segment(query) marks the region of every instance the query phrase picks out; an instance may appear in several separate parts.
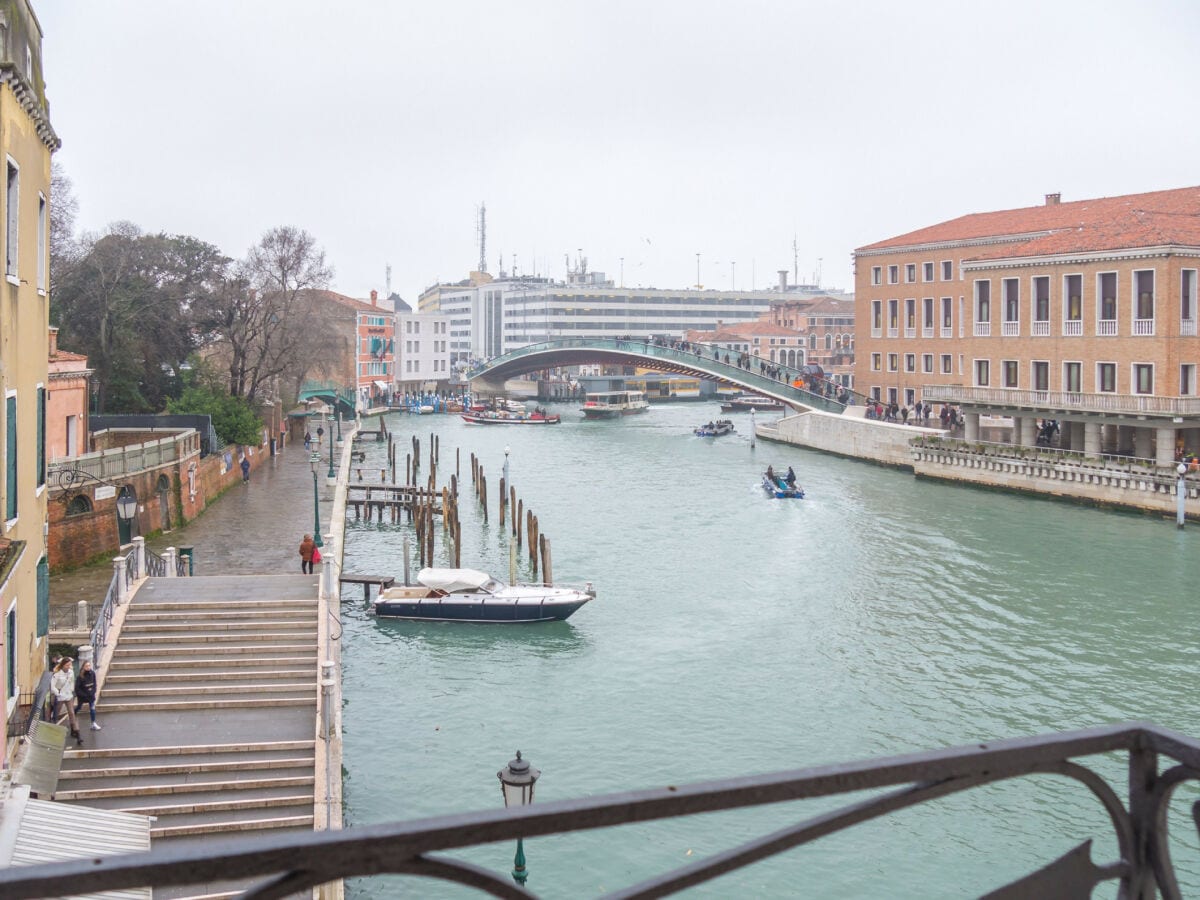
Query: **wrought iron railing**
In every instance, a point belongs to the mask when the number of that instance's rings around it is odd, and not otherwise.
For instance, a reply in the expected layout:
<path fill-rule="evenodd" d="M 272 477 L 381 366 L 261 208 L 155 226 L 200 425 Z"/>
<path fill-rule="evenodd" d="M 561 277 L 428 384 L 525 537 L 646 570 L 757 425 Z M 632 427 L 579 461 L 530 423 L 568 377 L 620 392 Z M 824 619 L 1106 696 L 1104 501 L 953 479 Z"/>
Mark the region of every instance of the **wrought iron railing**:
<path fill-rule="evenodd" d="M 147 853 L 57 861 L 41 866 L 0 869 L 0 895 L 13 899 L 70 895 L 83 883 L 94 893 L 149 885 L 156 888 L 230 880 L 259 880 L 243 897 L 265 900 L 286 897 L 339 878 L 388 874 L 417 875 L 466 885 L 500 898 L 527 898 L 534 895 L 502 875 L 438 853 L 488 843 L 603 828 L 739 808 L 870 791 L 876 792 L 609 895 L 626 899 L 667 896 L 856 825 L 939 798 L 1010 779 L 1051 773 L 1084 786 L 1108 816 L 1116 842 L 1117 858 L 1097 864 L 1090 861 L 1091 840 L 1010 885 L 1003 896 L 1086 898 L 1100 882 L 1119 882 L 1119 897 L 1150 898 L 1157 889 L 1168 900 L 1181 897 L 1168 846 L 1167 809 L 1174 791 L 1182 782 L 1200 780 L 1200 741 L 1151 724 L 1133 723 L 1055 734 L 1004 740 L 880 759 L 532 805 L 314 833 L 241 837 L 216 844 L 178 842 Z M 1119 753 L 1126 771 L 1115 786 L 1079 759 L 1110 769 L 1112 756 Z"/>
<path fill-rule="evenodd" d="M 85 629 L 79 629 L 79 622 L 78 603 L 74 603 L 50 606 L 50 611 L 49 628 L 50 632 L 56 632 L 82 630 L 90 629 L 103 606 L 102 602 L 88 602 L 87 607 Z"/>
<path fill-rule="evenodd" d="M 94 651 L 93 665 L 97 669 L 102 667 L 107 648 L 106 643 L 109 630 L 121 591 L 118 579 L 126 578 L 126 572 L 115 572 L 111 580 L 102 605 L 91 631 L 90 643 Z"/>
<path fill-rule="evenodd" d="M 151 577 L 165 577 L 167 573 L 166 559 L 153 551 L 149 547 L 145 547 L 144 552 L 146 564 L 146 574 Z"/>
<path fill-rule="evenodd" d="M 186 577 L 190 575 L 190 555 L 177 552 L 175 559 L 175 573 L 177 577 Z"/>
<path fill-rule="evenodd" d="M 126 555 L 124 567 L 125 571 L 127 587 L 131 586 L 139 577 L 137 553 L 132 551 Z"/>

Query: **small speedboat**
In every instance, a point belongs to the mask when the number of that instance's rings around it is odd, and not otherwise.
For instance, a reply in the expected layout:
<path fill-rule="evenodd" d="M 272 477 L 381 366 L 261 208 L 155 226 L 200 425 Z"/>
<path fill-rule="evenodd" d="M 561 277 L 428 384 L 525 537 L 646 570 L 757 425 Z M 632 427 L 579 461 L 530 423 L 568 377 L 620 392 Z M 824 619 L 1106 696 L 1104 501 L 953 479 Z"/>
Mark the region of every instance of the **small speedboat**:
<path fill-rule="evenodd" d="M 789 482 L 785 476 L 771 471 L 762 475 L 762 487 L 769 496 L 775 498 L 791 498 L 802 499 L 805 495 L 803 488 L 796 482 Z"/>
<path fill-rule="evenodd" d="M 596 596 L 590 582 L 584 589 L 528 584 L 508 585 L 483 572 L 469 569 L 424 568 L 417 575 L 418 585 L 390 587 L 382 591 L 372 606 L 376 616 L 416 620 L 504 623 L 523 623 L 564 620 Z"/>
<path fill-rule="evenodd" d="M 733 421 L 725 419 L 707 423 L 694 429 L 694 434 L 703 437 L 716 437 L 731 433 L 734 431 Z"/>

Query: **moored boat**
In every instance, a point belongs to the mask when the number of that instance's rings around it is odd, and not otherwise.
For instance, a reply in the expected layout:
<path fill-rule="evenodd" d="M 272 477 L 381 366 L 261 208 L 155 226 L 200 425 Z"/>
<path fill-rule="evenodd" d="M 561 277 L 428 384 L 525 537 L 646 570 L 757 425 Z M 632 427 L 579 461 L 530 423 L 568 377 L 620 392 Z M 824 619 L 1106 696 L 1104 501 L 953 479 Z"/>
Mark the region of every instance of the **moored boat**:
<path fill-rule="evenodd" d="M 721 412 L 747 412 L 753 409 L 758 412 L 782 412 L 785 408 L 784 404 L 774 399 L 752 394 L 741 394 L 730 398 L 721 403 Z"/>
<path fill-rule="evenodd" d="M 703 437 L 716 437 L 734 432 L 734 426 L 731 420 L 724 419 L 707 423 L 694 429 L 694 434 Z"/>
<path fill-rule="evenodd" d="M 485 410 L 480 412 L 462 413 L 461 418 L 468 423 L 477 424 L 502 424 L 537 425 L 558 424 L 561 420 L 560 415 L 549 415 L 542 408 L 537 408 L 531 413 L 516 413 L 500 410 Z"/>
<path fill-rule="evenodd" d="M 643 391 L 613 391 L 613 392 L 586 393 L 585 402 L 581 411 L 586 419 L 608 419 L 647 411 L 649 407 Z"/>
<path fill-rule="evenodd" d="M 373 605 L 374 614 L 381 617 L 420 620 L 501 623 L 525 623 L 566 619 L 593 598 L 595 593 L 590 584 L 584 589 L 523 584 L 508 585 L 481 571 L 468 569 L 424 568 L 417 575 L 418 585 L 393 587 L 383 590 Z"/>
<path fill-rule="evenodd" d="M 793 498 L 802 499 L 806 495 L 803 489 L 795 480 L 794 474 L 790 466 L 786 475 L 780 475 L 774 472 L 773 467 L 769 467 L 762 477 L 762 486 L 768 496 L 781 499 L 786 498 Z"/>

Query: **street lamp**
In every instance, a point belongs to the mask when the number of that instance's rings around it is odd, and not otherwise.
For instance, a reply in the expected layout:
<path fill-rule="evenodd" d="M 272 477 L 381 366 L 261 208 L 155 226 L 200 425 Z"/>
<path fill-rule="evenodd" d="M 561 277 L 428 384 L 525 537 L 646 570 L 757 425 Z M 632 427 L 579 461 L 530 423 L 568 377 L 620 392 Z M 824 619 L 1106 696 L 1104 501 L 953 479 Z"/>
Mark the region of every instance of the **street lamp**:
<path fill-rule="evenodd" d="M 343 440 L 340 428 L 340 408 L 335 408 L 335 416 L 337 432 L 337 442 L 339 445 L 343 443 Z"/>
<path fill-rule="evenodd" d="M 315 450 L 310 454 L 310 467 L 312 472 L 314 492 L 314 529 L 313 536 L 314 544 L 318 547 L 323 546 L 319 516 L 319 501 L 318 488 L 317 465 L 320 459 L 320 452 Z"/>
<path fill-rule="evenodd" d="M 329 450 L 329 466 L 327 475 L 327 479 L 332 482 L 336 477 L 334 466 L 334 441 L 335 437 L 333 429 L 328 429 L 328 433 L 330 441 Z"/>
<path fill-rule="evenodd" d="M 540 770 L 532 768 L 527 760 L 523 760 L 519 749 L 515 758 L 508 763 L 506 767 L 498 772 L 496 777 L 500 780 L 505 807 L 519 807 L 532 804 L 534 796 L 534 786 L 540 775 Z M 523 847 L 523 838 L 518 838 L 512 875 L 515 882 L 523 887 L 528 877 Z"/>
<path fill-rule="evenodd" d="M 118 515 L 121 519 L 128 521 L 133 519 L 136 513 L 137 506 L 137 502 L 135 497 L 128 486 L 123 486 L 120 494 L 116 503 Z"/>

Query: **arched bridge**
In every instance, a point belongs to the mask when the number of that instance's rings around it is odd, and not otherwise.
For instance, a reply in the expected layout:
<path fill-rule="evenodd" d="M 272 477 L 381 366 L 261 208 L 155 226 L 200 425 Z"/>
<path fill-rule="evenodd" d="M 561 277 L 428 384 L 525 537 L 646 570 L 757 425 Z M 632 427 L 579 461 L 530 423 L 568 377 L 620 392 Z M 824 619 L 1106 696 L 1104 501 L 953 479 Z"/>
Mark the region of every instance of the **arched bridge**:
<path fill-rule="evenodd" d="M 354 418 L 356 414 L 356 397 L 355 392 L 340 385 L 329 382 L 305 381 L 302 386 L 298 396 L 298 401 L 302 403 L 311 399 L 320 399 L 341 412 L 343 418 Z"/>
<path fill-rule="evenodd" d="M 468 373 L 473 389 L 500 391 L 507 379 L 521 376 L 540 369 L 591 364 L 633 366 L 667 373 L 694 376 L 727 382 L 749 391 L 776 399 L 796 409 L 816 409 L 837 413 L 843 412 L 847 405 L 814 392 L 793 386 L 792 382 L 804 376 L 796 370 L 770 364 L 780 370 L 782 381 L 756 371 L 761 360 L 751 357 L 752 369 L 740 368 L 729 353 L 730 363 L 723 362 L 727 353 L 700 346 L 688 351 L 657 345 L 650 341 L 634 339 L 599 339 L 571 338 L 543 342 L 516 349 L 494 359 Z"/>

